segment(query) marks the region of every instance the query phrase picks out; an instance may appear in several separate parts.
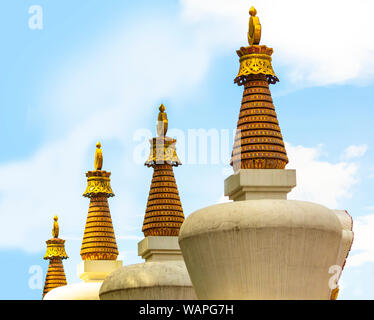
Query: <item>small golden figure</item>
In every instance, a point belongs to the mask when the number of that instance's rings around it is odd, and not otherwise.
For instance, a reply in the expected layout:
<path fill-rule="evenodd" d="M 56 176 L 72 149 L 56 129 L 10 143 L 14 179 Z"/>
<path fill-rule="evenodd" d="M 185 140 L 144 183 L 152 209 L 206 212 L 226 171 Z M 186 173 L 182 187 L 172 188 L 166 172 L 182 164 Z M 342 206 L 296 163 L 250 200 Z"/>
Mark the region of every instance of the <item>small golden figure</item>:
<path fill-rule="evenodd" d="M 95 170 L 101 170 L 102 168 L 103 161 L 103 157 L 101 148 L 101 144 L 99 141 L 96 145 L 95 159 Z"/>
<path fill-rule="evenodd" d="M 249 11 L 250 17 L 251 15 L 249 22 L 248 41 L 250 45 L 257 45 L 260 43 L 261 35 L 261 25 L 258 17 L 256 17 L 257 11 L 253 6 L 252 6 Z"/>
<path fill-rule="evenodd" d="M 54 218 L 54 222 L 53 226 L 52 235 L 54 238 L 58 238 L 59 234 L 59 227 L 58 220 L 58 216 L 55 216 Z"/>
<path fill-rule="evenodd" d="M 166 108 L 165 107 L 162 103 L 161 106 L 159 108 L 160 112 L 158 116 L 157 125 L 156 127 L 158 136 L 165 136 L 167 132 L 168 128 L 168 123 L 167 114 L 164 112 Z"/>

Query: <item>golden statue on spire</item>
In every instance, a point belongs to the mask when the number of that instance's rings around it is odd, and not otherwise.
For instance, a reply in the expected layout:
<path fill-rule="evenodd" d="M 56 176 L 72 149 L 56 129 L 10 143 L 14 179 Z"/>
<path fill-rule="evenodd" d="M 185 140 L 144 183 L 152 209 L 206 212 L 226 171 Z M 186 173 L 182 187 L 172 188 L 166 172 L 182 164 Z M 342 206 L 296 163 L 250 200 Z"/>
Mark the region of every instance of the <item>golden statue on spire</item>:
<path fill-rule="evenodd" d="M 59 234 L 59 226 L 58 221 L 58 217 L 57 214 L 54 218 L 54 222 L 53 226 L 52 233 L 53 238 L 58 238 Z"/>
<path fill-rule="evenodd" d="M 249 11 L 250 16 L 249 24 L 248 39 L 249 45 L 259 45 L 261 37 L 261 25 L 259 19 L 256 15 L 257 14 L 257 10 L 252 6 Z"/>
<path fill-rule="evenodd" d="M 110 197 L 113 197 L 114 195 L 110 185 L 110 177 L 111 173 L 104 170 L 102 170 L 103 161 L 103 157 L 101 148 L 101 144 L 99 141 L 96 145 L 95 160 L 95 171 L 88 171 L 86 174 L 88 184 L 86 190 L 83 195 L 84 196 L 90 198 L 99 195 Z"/>
<path fill-rule="evenodd" d="M 95 171 L 100 170 L 102 169 L 103 161 L 103 157 L 101 148 L 101 144 L 99 141 L 96 145 L 95 159 Z"/>
<path fill-rule="evenodd" d="M 45 255 L 44 259 L 51 259 L 58 258 L 67 259 L 68 257 L 65 251 L 64 245 L 65 241 L 66 240 L 59 239 L 59 230 L 58 217 L 54 215 L 54 221 L 53 225 L 52 234 L 53 238 L 46 241 L 47 245 L 47 251 Z"/>
<path fill-rule="evenodd" d="M 159 108 L 160 111 L 158 117 L 157 124 L 156 128 L 158 136 L 165 136 L 167 132 L 168 128 L 168 123 L 167 114 L 164 112 L 166 108 L 165 107 L 162 103 Z"/>
<path fill-rule="evenodd" d="M 162 103 L 159 108 L 159 112 L 157 120 L 156 130 L 157 130 L 158 137 L 155 137 L 150 140 L 151 147 L 150 148 L 150 154 L 145 164 L 146 166 L 151 167 L 157 164 L 164 164 L 166 163 L 175 166 L 182 165 L 176 153 L 176 149 L 175 145 L 177 140 L 166 136 L 168 128 L 168 122 L 167 115 L 165 112 L 165 107 Z"/>

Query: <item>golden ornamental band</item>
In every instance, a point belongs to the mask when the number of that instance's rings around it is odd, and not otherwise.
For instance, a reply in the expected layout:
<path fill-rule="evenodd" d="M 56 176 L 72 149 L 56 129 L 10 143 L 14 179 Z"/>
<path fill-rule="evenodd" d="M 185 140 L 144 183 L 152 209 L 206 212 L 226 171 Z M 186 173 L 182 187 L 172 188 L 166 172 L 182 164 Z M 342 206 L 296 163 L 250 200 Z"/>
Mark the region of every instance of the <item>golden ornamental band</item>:
<path fill-rule="evenodd" d="M 272 123 L 278 125 L 278 119 L 272 116 L 268 116 L 264 115 L 265 116 L 249 116 L 243 117 L 238 120 L 238 125 L 253 123 L 263 122 Z"/>
<path fill-rule="evenodd" d="M 249 102 L 242 102 L 241 108 L 240 111 L 256 108 L 265 108 L 270 109 L 275 111 L 275 108 L 272 102 L 260 101 L 251 101 Z"/>
<path fill-rule="evenodd" d="M 243 97 L 242 99 L 242 103 L 250 102 L 254 102 L 263 101 L 273 103 L 272 97 L 268 95 L 257 94 L 255 95 L 248 95 Z"/>

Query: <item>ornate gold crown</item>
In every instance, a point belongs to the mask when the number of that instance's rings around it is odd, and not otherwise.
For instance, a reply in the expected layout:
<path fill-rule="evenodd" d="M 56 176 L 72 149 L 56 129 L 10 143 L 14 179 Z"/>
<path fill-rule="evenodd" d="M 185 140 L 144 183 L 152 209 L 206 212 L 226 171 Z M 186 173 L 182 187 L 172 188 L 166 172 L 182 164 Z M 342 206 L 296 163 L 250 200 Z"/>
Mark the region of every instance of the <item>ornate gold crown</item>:
<path fill-rule="evenodd" d="M 45 255 L 44 258 L 45 260 L 50 259 L 60 258 L 61 259 L 67 259 L 68 257 L 66 253 L 64 245 L 65 242 L 66 241 L 58 238 L 59 232 L 58 218 L 56 215 L 54 218 L 54 225 L 52 231 L 53 238 L 46 241 L 47 246 L 47 250 Z"/>
<path fill-rule="evenodd" d="M 249 47 L 242 47 L 236 52 L 240 58 L 240 66 L 238 74 L 235 79 L 234 82 L 240 85 L 244 85 L 247 81 L 251 79 L 252 75 L 262 74 L 266 75 L 268 82 L 274 84 L 279 81 L 272 67 L 272 61 L 271 56 L 274 50 L 264 45 L 259 45 L 261 37 L 261 25 L 257 16 L 256 18 L 257 11 L 253 6 L 250 10 L 250 16 L 248 36 Z"/>
<path fill-rule="evenodd" d="M 95 167 L 95 171 L 89 171 L 86 173 L 87 181 L 87 187 L 83 195 L 85 197 L 89 198 L 99 196 L 113 197 L 114 194 L 111 188 L 110 181 L 110 177 L 111 173 L 106 171 L 101 170 L 103 162 L 103 157 L 101 148 L 101 144 L 99 141 L 96 146 L 95 159 L 94 163 Z"/>

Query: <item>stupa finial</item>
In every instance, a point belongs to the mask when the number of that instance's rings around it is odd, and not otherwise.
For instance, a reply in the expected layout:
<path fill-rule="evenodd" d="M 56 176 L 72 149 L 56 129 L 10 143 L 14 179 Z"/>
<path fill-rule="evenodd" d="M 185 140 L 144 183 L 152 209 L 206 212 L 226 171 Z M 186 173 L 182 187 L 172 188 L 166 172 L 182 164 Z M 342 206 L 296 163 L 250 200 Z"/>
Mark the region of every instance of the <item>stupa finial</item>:
<path fill-rule="evenodd" d="M 54 221 L 53 225 L 52 234 L 53 238 L 46 241 L 47 245 L 47 250 L 44 259 L 53 259 L 57 258 L 66 259 L 68 258 L 67 254 L 66 254 L 64 246 L 65 240 L 59 239 L 59 230 L 58 217 L 54 215 Z"/>
<path fill-rule="evenodd" d="M 257 14 L 257 10 L 252 6 L 249 11 L 250 16 L 249 23 L 248 39 L 249 45 L 259 45 L 261 38 L 261 25 L 259 19 L 256 15 Z"/>
<path fill-rule="evenodd" d="M 101 170 L 102 168 L 103 161 L 103 157 L 101 148 L 101 144 L 99 141 L 96 145 L 96 149 L 97 147 L 95 154 L 95 161 L 94 166 L 95 164 L 95 170 Z"/>
<path fill-rule="evenodd" d="M 240 48 L 237 52 L 240 64 L 239 71 L 234 81 L 240 86 L 244 86 L 243 96 L 239 119 L 237 125 L 237 132 L 230 163 L 236 172 L 240 169 L 284 169 L 288 160 L 282 136 L 270 91 L 269 84 L 274 84 L 279 81 L 272 67 L 272 59 L 273 49 L 264 45 L 260 45 L 261 33 L 261 25 L 255 8 L 251 7 L 249 11 L 250 16 L 249 23 L 248 38 L 249 46 Z"/>
<path fill-rule="evenodd" d="M 167 115 L 165 112 L 165 107 L 162 103 L 159 108 L 159 112 L 160 111 L 158 115 L 157 124 L 156 128 L 158 136 L 165 136 L 167 132 L 168 128 L 168 122 Z"/>
<path fill-rule="evenodd" d="M 175 145 L 177 140 L 166 136 L 168 128 L 168 122 L 167 115 L 165 112 L 165 107 L 162 103 L 159 108 L 159 113 L 158 115 L 156 128 L 158 136 L 151 139 L 150 142 L 151 143 L 150 154 L 145 164 L 146 166 L 151 167 L 157 164 L 170 164 L 173 166 L 182 165 L 176 153 L 176 149 Z"/>
<path fill-rule="evenodd" d="M 54 222 L 53 226 L 52 233 L 53 238 L 58 238 L 59 234 L 59 227 L 58 220 L 58 216 L 56 216 L 58 215 L 54 216 Z"/>
<path fill-rule="evenodd" d="M 158 136 L 150 139 L 150 154 L 145 164 L 147 167 L 153 167 L 154 171 L 142 230 L 145 236 L 178 236 L 180 228 L 184 220 L 183 211 L 173 171 L 173 166 L 182 165 L 176 153 L 176 139 L 171 138 L 166 136 L 168 128 L 168 120 L 165 111 L 165 107 L 162 103 L 159 108 L 159 112 L 156 126 Z"/>

